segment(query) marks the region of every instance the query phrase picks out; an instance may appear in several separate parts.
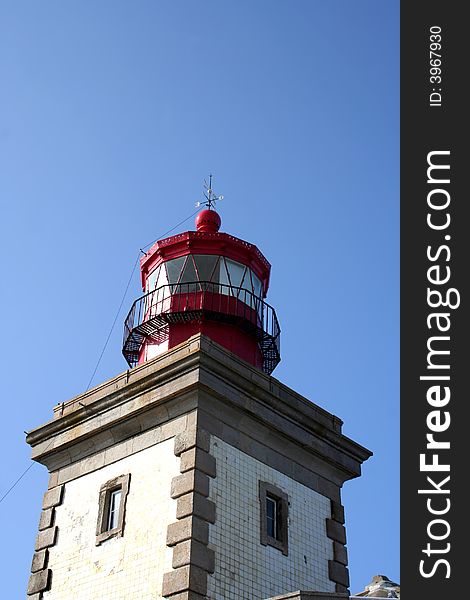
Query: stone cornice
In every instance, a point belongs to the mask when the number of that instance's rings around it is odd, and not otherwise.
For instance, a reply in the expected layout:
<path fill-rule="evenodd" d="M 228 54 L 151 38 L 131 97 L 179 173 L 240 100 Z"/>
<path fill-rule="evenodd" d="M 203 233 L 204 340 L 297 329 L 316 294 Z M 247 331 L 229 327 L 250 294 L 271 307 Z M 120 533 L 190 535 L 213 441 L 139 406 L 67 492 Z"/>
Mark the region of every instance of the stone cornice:
<path fill-rule="evenodd" d="M 250 411 L 259 417 L 271 422 L 274 429 L 281 423 L 276 422 L 275 416 L 289 423 L 296 428 L 295 438 L 298 443 L 309 446 L 312 434 L 320 440 L 322 444 L 326 443 L 346 454 L 355 461 L 363 462 L 371 456 L 371 452 L 341 433 L 342 420 L 323 409 L 286 386 L 274 378 L 266 375 L 251 367 L 252 377 L 248 378 L 237 369 L 227 369 L 226 362 L 214 354 L 220 350 L 225 353 L 224 349 L 211 342 L 214 347 L 210 353 L 201 354 L 201 374 L 198 381 L 211 393 L 215 393 L 222 398 L 229 398 L 245 410 Z M 241 392 L 243 396 L 232 393 L 235 391 Z M 244 362 L 242 367 L 246 370 Z"/>
<path fill-rule="evenodd" d="M 207 411 L 207 394 L 222 401 L 228 408 L 272 430 L 274 434 L 283 436 L 293 444 L 331 464 L 343 480 L 359 475 L 361 463 L 371 455 L 369 451 L 342 434 L 340 419 L 309 401 L 278 381 L 246 363 L 206 337 L 197 335 L 166 353 L 54 408 L 54 420 L 28 433 L 26 440 L 33 448 L 33 458 L 53 469 L 73 462 L 181 415 L 198 407 Z"/>

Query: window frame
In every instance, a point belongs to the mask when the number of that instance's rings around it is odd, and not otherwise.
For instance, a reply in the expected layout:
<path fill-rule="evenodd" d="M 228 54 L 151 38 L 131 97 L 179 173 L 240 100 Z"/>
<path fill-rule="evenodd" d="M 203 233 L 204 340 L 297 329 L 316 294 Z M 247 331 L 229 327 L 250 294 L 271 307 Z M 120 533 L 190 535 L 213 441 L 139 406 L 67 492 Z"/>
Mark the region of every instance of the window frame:
<path fill-rule="evenodd" d="M 130 474 L 119 476 L 108 481 L 101 486 L 99 494 L 99 505 L 96 532 L 96 545 L 99 545 L 105 541 L 113 537 L 122 537 L 124 532 L 125 520 L 125 513 L 127 497 L 129 490 L 130 478 Z M 118 515 L 117 526 L 112 529 L 108 529 L 109 525 L 111 502 L 113 495 L 112 493 L 120 489 L 121 495 L 119 505 L 119 511 Z"/>
<path fill-rule="evenodd" d="M 274 547 L 280 551 L 286 556 L 288 555 L 288 512 L 289 502 L 288 495 L 282 490 L 273 484 L 259 480 L 260 521 L 260 541 L 262 545 Z M 268 529 L 267 522 L 268 518 L 267 511 L 267 502 L 268 498 L 275 502 L 275 509 L 277 520 L 276 537 L 273 537 L 268 534 Z"/>

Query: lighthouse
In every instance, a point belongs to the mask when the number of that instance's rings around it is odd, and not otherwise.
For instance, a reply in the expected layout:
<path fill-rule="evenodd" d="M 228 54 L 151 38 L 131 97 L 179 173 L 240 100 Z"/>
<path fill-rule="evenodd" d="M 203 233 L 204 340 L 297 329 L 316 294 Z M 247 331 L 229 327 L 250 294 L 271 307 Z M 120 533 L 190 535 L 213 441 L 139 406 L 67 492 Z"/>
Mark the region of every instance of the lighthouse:
<path fill-rule="evenodd" d="M 44 494 L 27 593 L 28 600 L 188 600 L 347 599 L 349 584 L 345 520 L 340 490 L 346 481 L 360 475 L 361 465 L 372 453 L 342 433 L 342 420 L 272 377 L 279 360 L 281 331 L 274 307 L 267 303 L 271 266 L 257 246 L 224 231 L 209 186 L 208 205 L 197 215 L 194 229 L 157 241 L 140 260 L 142 295 L 134 301 L 125 320 L 122 350 L 128 368 L 121 374 L 72 399 L 53 407 L 53 419 L 26 434 L 34 460 L 48 467 L 49 485 Z"/>

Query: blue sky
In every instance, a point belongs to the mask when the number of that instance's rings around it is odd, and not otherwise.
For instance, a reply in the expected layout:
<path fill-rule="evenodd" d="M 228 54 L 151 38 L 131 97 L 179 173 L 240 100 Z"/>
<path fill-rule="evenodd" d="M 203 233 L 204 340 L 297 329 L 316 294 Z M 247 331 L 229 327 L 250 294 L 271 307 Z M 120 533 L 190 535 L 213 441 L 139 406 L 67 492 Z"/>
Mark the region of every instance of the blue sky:
<path fill-rule="evenodd" d="M 51 419 L 53 406 L 85 390 L 110 329 L 139 249 L 190 215 L 201 196 L 203 179 L 212 171 L 216 191 L 226 197 L 219 206 L 223 230 L 257 244 L 273 265 L 268 301 L 276 308 L 282 329 L 282 361 L 273 375 L 344 420 L 344 433 L 374 451 L 360 478 L 344 485 L 352 592 L 361 591 L 375 573 L 399 580 L 399 428 L 399 306 L 399 132 L 399 1 L 357 0 L 235 1 L 4 1 L 0 3 L 0 170 L 2 285 L 2 385 L 4 429 L 1 438 L 2 473 L 1 490 L 5 491 L 28 465 L 30 452 L 22 433 Z M 2 565 L 9 575 L 2 584 L 5 599 L 24 598 L 46 476 L 44 467 L 35 465 L 0 506 L 1 529 L 9 547 Z M 133 300 L 141 294 L 136 273 L 93 384 L 97 384 L 127 368 L 120 352 L 122 322 Z M 194 227 L 190 219 L 178 231 Z"/>

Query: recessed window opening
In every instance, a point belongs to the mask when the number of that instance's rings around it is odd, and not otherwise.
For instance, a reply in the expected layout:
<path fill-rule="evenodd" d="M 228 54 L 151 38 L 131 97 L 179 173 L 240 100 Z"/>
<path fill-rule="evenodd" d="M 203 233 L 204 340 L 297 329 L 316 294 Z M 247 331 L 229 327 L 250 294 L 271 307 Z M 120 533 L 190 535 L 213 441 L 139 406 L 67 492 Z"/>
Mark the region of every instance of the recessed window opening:
<path fill-rule="evenodd" d="M 288 511 L 289 503 L 287 494 L 281 489 L 271 483 L 260 481 L 259 486 L 260 514 L 260 541 L 263 546 L 271 546 L 281 551 L 284 555 L 288 555 Z"/>
<path fill-rule="evenodd" d="M 102 485 L 99 492 L 98 515 L 96 531 L 96 546 L 112 537 L 121 537 L 124 533 L 126 504 L 130 481 L 130 474 L 126 474 L 115 478 L 108 481 Z"/>

